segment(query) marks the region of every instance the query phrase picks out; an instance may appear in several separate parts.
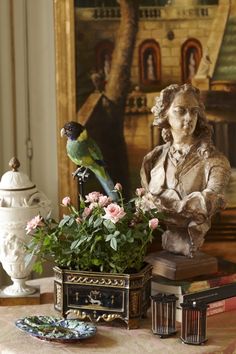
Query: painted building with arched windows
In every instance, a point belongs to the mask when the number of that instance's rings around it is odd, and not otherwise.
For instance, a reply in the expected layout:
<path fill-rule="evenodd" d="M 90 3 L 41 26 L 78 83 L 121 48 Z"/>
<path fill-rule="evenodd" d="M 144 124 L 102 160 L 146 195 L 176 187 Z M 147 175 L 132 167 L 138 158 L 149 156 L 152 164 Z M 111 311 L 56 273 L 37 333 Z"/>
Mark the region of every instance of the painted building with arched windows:
<path fill-rule="evenodd" d="M 140 2 L 139 17 L 139 25 L 133 57 L 131 72 L 131 86 L 140 88 L 144 92 L 156 92 L 171 83 L 191 82 L 197 73 L 203 54 L 207 52 L 209 38 L 220 9 L 223 24 L 227 9 L 222 0 L 149 0 Z M 91 81 L 89 77 L 92 70 L 102 71 L 105 81 L 111 64 L 113 48 L 115 44 L 117 29 L 119 25 L 120 11 L 117 2 L 112 0 L 102 1 L 97 0 L 89 1 L 76 0 L 76 34 L 77 62 L 77 82 L 79 82 L 79 106 L 92 89 Z"/>

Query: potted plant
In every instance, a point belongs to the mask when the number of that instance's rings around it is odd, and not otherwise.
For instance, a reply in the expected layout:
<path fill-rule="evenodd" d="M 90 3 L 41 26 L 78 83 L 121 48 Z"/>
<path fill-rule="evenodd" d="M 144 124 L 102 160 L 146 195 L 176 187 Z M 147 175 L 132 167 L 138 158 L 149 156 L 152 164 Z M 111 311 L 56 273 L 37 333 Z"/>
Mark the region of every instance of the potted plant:
<path fill-rule="evenodd" d="M 101 319 L 108 321 L 119 318 L 125 321 L 129 328 L 137 328 L 141 317 L 145 315 L 150 303 L 150 292 L 151 266 L 144 263 L 144 259 L 148 245 L 152 241 L 154 230 L 159 229 L 159 215 L 155 208 L 148 211 L 143 208 L 142 197 L 144 191 L 141 187 L 136 190 L 136 197 L 125 204 L 122 195 L 122 186 L 117 182 L 115 189 L 119 195 L 119 202 L 115 203 L 108 197 L 98 192 L 89 193 L 84 199 L 80 198 L 80 206 L 79 211 L 72 205 L 69 196 L 63 199 L 62 204 L 68 211 L 58 223 L 50 217 L 44 218 L 38 215 L 28 223 L 26 229 L 28 234 L 33 236 L 27 247 L 30 254 L 38 257 L 33 269 L 41 272 L 43 260 L 51 259 L 57 264 L 54 268 L 55 276 L 55 308 L 65 316 L 73 312 L 81 319 L 87 318 L 97 321 Z"/>

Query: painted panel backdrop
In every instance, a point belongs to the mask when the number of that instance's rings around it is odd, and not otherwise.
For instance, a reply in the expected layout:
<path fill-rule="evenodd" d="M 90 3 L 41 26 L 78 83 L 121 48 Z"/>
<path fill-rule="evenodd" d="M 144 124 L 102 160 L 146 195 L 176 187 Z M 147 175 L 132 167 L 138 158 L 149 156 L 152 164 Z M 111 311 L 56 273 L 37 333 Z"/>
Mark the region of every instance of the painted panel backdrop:
<path fill-rule="evenodd" d="M 140 1 L 138 27 L 132 52 L 132 59 L 129 69 L 128 87 L 124 115 L 120 116 L 122 132 L 127 150 L 128 167 L 126 177 L 130 179 L 125 188 L 129 188 L 127 195 L 140 185 L 139 172 L 144 155 L 156 145 L 162 142 L 158 131 L 151 126 L 153 118 L 150 110 L 154 103 L 154 99 L 163 88 L 172 83 L 178 83 L 191 82 L 202 90 L 207 109 L 208 117 L 211 121 L 214 131 L 214 141 L 218 148 L 227 155 L 231 163 L 233 177 L 230 185 L 229 200 L 229 205 L 231 209 L 236 207 L 236 172 L 235 138 L 236 134 L 235 105 L 234 106 L 236 71 L 233 62 L 227 64 L 228 70 L 225 70 L 226 60 L 224 54 L 233 52 L 233 39 L 236 34 L 236 16 L 228 4 L 214 0 L 197 1 L 177 1 L 173 4 L 167 0 Z M 118 3 L 114 0 L 89 0 L 74 0 L 75 35 L 76 87 L 76 105 L 77 117 L 80 122 L 86 125 L 93 136 L 97 136 L 105 157 L 110 146 L 104 143 L 110 134 L 116 134 L 110 127 L 106 136 L 96 135 L 96 131 L 104 129 L 107 121 L 103 119 L 100 105 L 104 104 L 104 94 L 109 84 L 115 50 L 118 40 L 118 32 L 122 15 Z M 116 172 L 112 165 L 116 165 L 116 160 L 108 156 L 108 166 Z M 111 173 L 115 183 L 119 180 L 119 174 Z M 221 33 L 215 33 L 216 26 Z M 217 56 L 214 50 L 218 46 Z M 221 28 L 218 22 L 221 17 Z"/>

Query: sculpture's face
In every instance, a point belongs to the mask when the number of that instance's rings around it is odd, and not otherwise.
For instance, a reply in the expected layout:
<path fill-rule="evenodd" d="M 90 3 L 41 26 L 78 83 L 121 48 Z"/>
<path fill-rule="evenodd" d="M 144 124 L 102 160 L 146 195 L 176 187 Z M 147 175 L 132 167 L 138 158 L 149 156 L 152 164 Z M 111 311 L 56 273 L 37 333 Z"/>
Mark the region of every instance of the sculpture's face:
<path fill-rule="evenodd" d="M 199 109 L 199 105 L 196 99 L 193 94 L 186 92 L 184 93 L 180 93 L 176 95 L 167 113 L 168 119 L 172 132 L 178 134 L 187 136 L 192 135 L 195 130 L 197 122 Z"/>

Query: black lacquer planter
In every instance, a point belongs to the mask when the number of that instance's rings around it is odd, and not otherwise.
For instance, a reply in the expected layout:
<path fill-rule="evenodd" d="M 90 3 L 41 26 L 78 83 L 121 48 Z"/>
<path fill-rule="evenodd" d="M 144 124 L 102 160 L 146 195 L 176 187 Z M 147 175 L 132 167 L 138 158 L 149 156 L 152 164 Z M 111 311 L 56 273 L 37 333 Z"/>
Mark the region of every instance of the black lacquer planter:
<path fill-rule="evenodd" d="M 140 272 L 132 274 L 119 274 L 98 272 L 76 271 L 68 270 L 57 267 L 54 268 L 55 279 L 54 282 L 54 308 L 61 313 L 64 318 L 70 315 L 74 315 L 78 318 L 84 320 L 86 319 L 95 322 L 102 320 L 108 322 L 117 319 L 123 320 L 127 325 L 128 329 L 138 328 L 140 319 L 146 316 L 147 309 L 150 307 L 150 301 L 152 265 L 146 265 Z"/>

